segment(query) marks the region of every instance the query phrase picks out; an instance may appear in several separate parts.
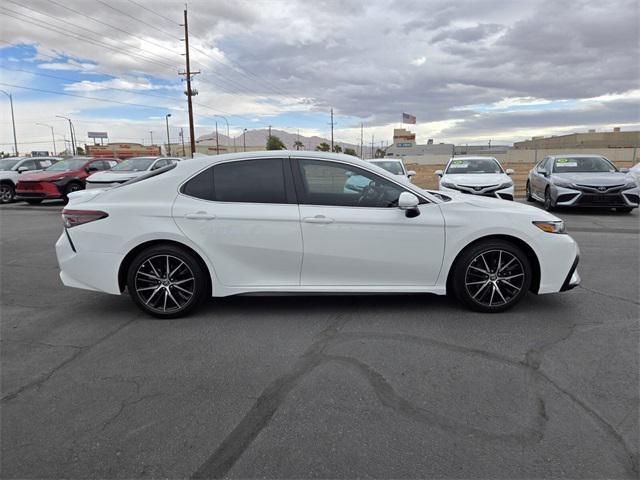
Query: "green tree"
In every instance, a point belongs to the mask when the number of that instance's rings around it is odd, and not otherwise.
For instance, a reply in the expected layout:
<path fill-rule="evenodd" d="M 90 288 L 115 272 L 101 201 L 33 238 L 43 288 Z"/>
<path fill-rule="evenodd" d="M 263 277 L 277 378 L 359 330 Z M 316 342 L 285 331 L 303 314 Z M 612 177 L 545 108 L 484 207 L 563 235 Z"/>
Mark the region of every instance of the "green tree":
<path fill-rule="evenodd" d="M 77 156 L 78 155 L 85 155 L 85 151 L 84 150 L 81 146 L 77 146 L 76 149 Z"/>
<path fill-rule="evenodd" d="M 384 158 L 385 156 L 385 150 L 378 148 L 375 152 L 375 158 Z"/>
<path fill-rule="evenodd" d="M 299 149 L 304 148 L 304 144 L 299 140 L 296 140 L 293 145 L 296 150 L 301 150 Z"/>
<path fill-rule="evenodd" d="M 344 153 L 348 155 L 357 156 L 355 149 L 351 148 L 345 148 L 344 151 Z"/>
<path fill-rule="evenodd" d="M 333 151 L 337 153 L 341 153 L 342 152 L 342 148 L 341 146 L 336 144 L 337 145 L 334 145 Z"/>
<path fill-rule="evenodd" d="M 279 137 L 272 135 L 268 137 L 266 145 L 266 149 L 269 150 L 282 150 L 286 149 L 286 147 Z"/>
<path fill-rule="evenodd" d="M 323 142 L 316 146 L 316 150 L 319 151 L 327 152 L 330 151 L 330 147 L 331 148 L 329 144 L 325 142 Z"/>

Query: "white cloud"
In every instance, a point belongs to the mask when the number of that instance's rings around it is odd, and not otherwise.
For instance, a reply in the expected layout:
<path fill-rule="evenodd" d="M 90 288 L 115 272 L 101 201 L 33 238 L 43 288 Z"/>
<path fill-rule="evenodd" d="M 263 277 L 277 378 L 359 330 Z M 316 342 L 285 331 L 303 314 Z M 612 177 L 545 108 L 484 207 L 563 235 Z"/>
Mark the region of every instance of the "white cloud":
<path fill-rule="evenodd" d="M 426 57 L 425 56 L 421 56 L 412 60 L 411 61 L 410 63 L 415 66 L 419 66 L 423 65 L 426 61 Z"/>

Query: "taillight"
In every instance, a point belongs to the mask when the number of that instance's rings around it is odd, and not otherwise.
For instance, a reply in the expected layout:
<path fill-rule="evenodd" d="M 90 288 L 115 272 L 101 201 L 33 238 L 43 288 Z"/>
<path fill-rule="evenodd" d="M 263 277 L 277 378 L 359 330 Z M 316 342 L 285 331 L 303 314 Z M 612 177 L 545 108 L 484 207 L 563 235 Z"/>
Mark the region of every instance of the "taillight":
<path fill-rule="evenodd" d="M 70 228 L 108 217 L 107 213 L 102 211 L 88 210 L 72 210 L 64 209 L 62 212 L 62 217 L 65 228 Z"/>

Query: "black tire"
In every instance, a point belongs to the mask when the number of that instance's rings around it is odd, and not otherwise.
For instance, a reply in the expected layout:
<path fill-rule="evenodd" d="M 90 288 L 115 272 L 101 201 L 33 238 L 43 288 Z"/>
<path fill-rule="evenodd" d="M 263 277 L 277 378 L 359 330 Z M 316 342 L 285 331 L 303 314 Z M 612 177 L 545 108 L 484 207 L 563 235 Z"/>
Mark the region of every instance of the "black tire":
<path fill-rule="evenodd" d="M 544 209 L 548 211 L 553 211 L 555 207 L 554 207 L 551 196 L 550 189 L 547 187 L 545 191 L 544 204 Z"/>
<path fill-rule="evenodd" d="M 450 286 L 456 298 L 470 309 L 481 312 L 492 313 L 504 311 L 516 305 L 530 289 L 532 278 L 532 270 L 531 265 L 527 257 L 519 247 L 507 241 L 499 240 L 487 240 L 475 244 L 463 251 L 455 262 L 450 282 Z M 491 272 L 486 275 L 479 271 L 478 264 L 481 269 Z M 500 270 L 498 271 L 498 262 L 500 262 Z"/>
<path fill-rule="evenodd" d="M 535 202 L 535 200 L 531 194 L 531 190 L 530 183 L 531 182 L 527 181 L 526 186 L 526 200 L 529 202 Z"/>
<path fill-rule="evenodd" d="M 43 199 L 30 199 L 26 200 L 26 202 L 31 205 L 38 205 L 42 203 L 43 201 Z"/>
<path fill-rule="evenodd" d="M 14 186 L 9 183 L 2 183 L 0 186 L 0 204 L 4 204 L 13 202 L 15 195 L 15 190 Z"/>
<path fill-rule="evenodd" d="M 68 196 L 70 193 L 84 189 L 85 187 L 82 183 L 75 181 L 73 181 L 68 183 L 65 187 L 63 197 L 63 199 L 66 203 L 68 200 Z"/>
<path fill-rule="evenodd" d="M 632 207 L 616 207 L 616 211 L 620 213 L 631 213 L 633 209 Z"/>
<path fill-rule="evenodd" d="M 181 317 L 186 315 L 194 310 L 210 292 L 208 275 L 200 262 L 189 252 L 179 247 L 167 244 L 154 246 L 144 250 L 137 255 L 130 264 L 127 274 L 127 286 L 130 296 L 139 308 L 146 313 L 155 317 L 164 319 Z M 167 278 L 167 270 L 174 275 Z M 169 268 L 165 267 L 168 260 Z M 188 282 L 187 278 L 194 279 Z"/>

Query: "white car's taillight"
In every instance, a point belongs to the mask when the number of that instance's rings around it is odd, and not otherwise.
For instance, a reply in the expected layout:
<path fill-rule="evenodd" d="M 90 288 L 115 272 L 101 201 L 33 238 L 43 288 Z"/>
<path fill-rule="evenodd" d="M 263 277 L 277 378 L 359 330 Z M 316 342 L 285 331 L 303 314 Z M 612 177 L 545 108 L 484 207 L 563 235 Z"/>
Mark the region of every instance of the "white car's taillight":
<path fill-rule="evenodd" d="M 107 212 L 92 210 L 72 210 L 64 209 L 62 212 L 62 217 L 65 228 L 70 228 L 108 217 Z"/>

